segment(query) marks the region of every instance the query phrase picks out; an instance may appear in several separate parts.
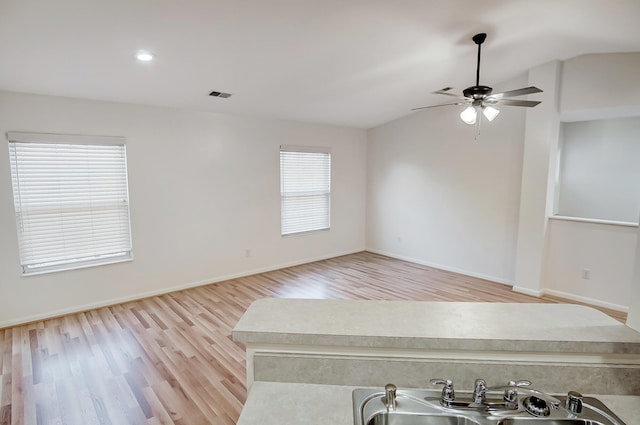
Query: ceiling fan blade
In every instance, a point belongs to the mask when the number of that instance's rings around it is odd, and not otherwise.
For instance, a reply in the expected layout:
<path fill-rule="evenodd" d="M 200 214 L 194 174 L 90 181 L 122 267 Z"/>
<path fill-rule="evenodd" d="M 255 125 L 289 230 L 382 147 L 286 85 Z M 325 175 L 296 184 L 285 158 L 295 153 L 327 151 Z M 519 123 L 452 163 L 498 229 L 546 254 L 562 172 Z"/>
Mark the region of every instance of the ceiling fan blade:
<path fill-rule="evenodd" d="M 440 90 L 438 91 L 432 92 L 432 94 L 436 94 L 445 95 L 453 97 L 460 99 L 466 99 L 463 96 L 448 92 Z"/>
<path fill-rule="evenodd" d="M 523 88 L 490 95 L 491 98 L 500 99 L 507 97 L 513 97 L 525 95 L 530 94 L 543 92 L 542 90 L 533 86 Z"/>
<path fill-rule="evenodd" d="M 496 103 L 500 105 L 517 106 L 529 107 L 533 107 L 541 103 L 541 101 L 518 100 L 508 99 L 498 99 Z"/>
<path fill-rule="evenodd" d="M 412 111 L 430 108 L 440 107 L 442 106 L 459 105 L 463 105 L 467 103 L 468 102 L 458 102 L 454 103 L 451 103 L 434 105 L 421 107 L 413 108 L 410 110 Z"/>

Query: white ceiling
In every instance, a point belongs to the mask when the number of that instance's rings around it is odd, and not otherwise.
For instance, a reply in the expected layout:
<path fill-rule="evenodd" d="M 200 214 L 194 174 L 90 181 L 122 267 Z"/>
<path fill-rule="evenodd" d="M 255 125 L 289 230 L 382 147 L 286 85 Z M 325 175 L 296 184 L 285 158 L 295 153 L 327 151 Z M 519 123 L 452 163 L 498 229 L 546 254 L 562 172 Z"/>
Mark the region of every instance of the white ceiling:
<path fill-rule="evenodd" d="M 408 114 L 411 108 L 450 100 L 430 93 L 450 85 L 458 92 L 475 83 L 476 47 L 470 39 L 477 32 L 489 33 L 482 50 L 481 84 L 492 85 L 515 77 L 536 66 L 555 59 L 563 60 L 586 53 L 640 51 L 640 0 L 0 0 L 0 89 L 4 90 L 278 118 L 351 127 L 369 128 Z M 147 49 L 157 57 L 152 63 L 139 63 L 134 56 L 138 49 Z M 234 94 L 227 100 L 208 96 L 211 89 Z"/>

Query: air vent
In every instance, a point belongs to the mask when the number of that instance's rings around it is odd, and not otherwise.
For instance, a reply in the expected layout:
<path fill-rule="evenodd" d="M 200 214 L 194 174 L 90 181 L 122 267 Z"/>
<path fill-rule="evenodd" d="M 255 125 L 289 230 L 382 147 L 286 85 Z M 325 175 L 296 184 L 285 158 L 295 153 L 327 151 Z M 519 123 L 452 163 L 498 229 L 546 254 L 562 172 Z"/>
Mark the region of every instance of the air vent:
<path fill-rule="evenodd" d="M 227 98 L 231 97 L 231 94 L 229 93 L 221 92 L 217 91 L 213 91 L 209 93 L 210 96 L 223 98 Z"/>

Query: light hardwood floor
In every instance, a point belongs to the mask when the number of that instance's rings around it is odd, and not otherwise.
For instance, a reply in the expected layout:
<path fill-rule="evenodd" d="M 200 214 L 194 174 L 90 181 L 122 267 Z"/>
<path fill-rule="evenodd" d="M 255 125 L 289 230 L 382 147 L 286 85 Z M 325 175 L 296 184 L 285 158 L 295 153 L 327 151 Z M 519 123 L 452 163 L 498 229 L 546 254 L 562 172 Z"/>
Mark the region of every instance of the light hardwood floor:
<path fill-rule="evenodd" d="M 135 424 L 235 424 L 246 397 L 244 347 L 231 341 L 231 331 L 251 302 L 264 297 L 499 302 L 562 302 L 551 298 L 540 299 L 512 292 L 507 286 L 364 252 L 173 293 L 16 327 L 0 330 L 0 425 L 35 424 L 110 424 L 114 425 Z M 605 310 L 619 321 L 625 321 L 625 314 Z"/>

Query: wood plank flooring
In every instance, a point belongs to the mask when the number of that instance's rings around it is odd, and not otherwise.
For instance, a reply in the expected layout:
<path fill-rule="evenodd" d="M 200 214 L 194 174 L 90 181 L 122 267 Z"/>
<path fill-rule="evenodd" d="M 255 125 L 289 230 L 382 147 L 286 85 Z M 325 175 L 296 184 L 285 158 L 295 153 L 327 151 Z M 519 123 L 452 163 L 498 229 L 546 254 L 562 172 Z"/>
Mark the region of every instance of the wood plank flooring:
<path fill-rule="evenodd" d="M 507 286 L 364 252 L 127 303 L 0 330 L 0 425 L 39 424 L 102 424 L 123 425 L 127 424 L 230 425 L 235 423 L 246 398 L 244 346 L 231 341 L 231 330 L 252 301 L 265 297 L 300 298 L 502 302 L 562 302 L 551 298 L 540 299 L 512 292 Z M 606 310 L 619 321 L 625 321 L 626 314 Z"/>

